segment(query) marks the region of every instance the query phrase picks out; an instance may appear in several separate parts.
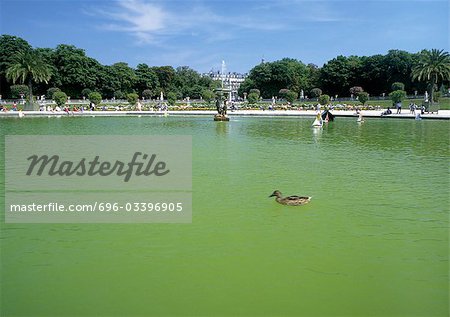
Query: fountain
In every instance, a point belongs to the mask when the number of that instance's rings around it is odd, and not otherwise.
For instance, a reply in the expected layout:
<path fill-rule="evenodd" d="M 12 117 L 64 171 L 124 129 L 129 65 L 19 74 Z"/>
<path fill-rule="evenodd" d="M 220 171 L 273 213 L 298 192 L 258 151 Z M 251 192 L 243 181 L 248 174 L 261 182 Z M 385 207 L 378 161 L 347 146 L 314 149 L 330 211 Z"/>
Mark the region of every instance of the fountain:
<path fill-rule="evenodd" d="M 225 86 L 224 81 L 225 83 L 225 69 L 226 71 L 225 61 L 222 61 L 221 78 L 221 83 L 222 81 L 221 87 L 215 89 L 214 91 L 216 96 L 216 100 L 215 105 L 216 105 L 217 113 L 214 117 L 214 121 L 229 121 L 229 117 L 227 115 L 227 103 L 228 97 L 227 95 L 231 94 L 231 89 Z"/>
<path fill-rule="evenodd" d="M 231 89 L 221 88 L 217 88 L 216 90 L 215 88 L 216 100 L 216 108 L 218 113 L 214 116 L 214 121 L 229 121 L 229 117 L 227 115 L 227 99 L 226 94 L 231 93 Z"/>

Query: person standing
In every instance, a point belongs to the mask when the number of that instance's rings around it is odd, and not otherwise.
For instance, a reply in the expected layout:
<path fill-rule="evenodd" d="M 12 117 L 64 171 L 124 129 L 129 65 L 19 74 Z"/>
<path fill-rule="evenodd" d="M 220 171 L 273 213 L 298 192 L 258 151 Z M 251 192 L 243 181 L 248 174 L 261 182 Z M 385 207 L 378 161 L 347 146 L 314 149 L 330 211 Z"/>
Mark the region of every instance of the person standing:
<path fill-rule="evenodd" d="M 397 102 L 396 106 L 397 110 L 397 114 L 401 114 L 401 106 L 402 106 L 401 102 Z"/>

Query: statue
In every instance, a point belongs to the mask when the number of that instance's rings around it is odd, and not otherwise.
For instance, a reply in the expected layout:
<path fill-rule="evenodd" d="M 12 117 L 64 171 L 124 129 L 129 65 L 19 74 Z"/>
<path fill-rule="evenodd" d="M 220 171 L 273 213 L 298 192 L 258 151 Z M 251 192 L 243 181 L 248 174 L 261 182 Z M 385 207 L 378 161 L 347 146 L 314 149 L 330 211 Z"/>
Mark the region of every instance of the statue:
<path fill-rule="evenodd" d="M 216 104 L 215 102 L 217 113 L 214 117 L 214 121 L 229 121 L 229 117 L 227 115 L 227 101 L 223 94 L 224 89 L 217 89 L 216 100 Z"/>

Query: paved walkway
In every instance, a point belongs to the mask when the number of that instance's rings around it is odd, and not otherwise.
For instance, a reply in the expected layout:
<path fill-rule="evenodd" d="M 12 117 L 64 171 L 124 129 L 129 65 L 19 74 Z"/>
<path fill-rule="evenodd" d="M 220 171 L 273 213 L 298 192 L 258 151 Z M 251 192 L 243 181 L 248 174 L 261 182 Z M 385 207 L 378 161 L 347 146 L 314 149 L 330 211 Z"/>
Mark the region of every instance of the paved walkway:
<path fill-rule="evenodd" d="M 169 115 L 174 116 L 178 115 L 185 116 L 193 115 L 202 116 L 214 116 L 217 111 L 208 111 L 191 110 L 187 111 L 169 111 L 165 112 L 155 111 L 97 111 L 71 112 L 68 114 L 64 112 L 30 111 L 20 112 L 16 111 L 0 112 L 0 117 L 41 117 L 64 116 L 137 116 L 160 116 Z M 273 117 L 277 116 L 296 117 L 310 117 L 312 118 L 316 116 L 316 111 L 310 110 L 237 110 L 228 112 L 229 117 L 240 116 L 262 116 Z M 391 118 L 414 119 L 415 115 L 409 113 L 409 110 L 405 110 L 400 114 L 395 113 L 385 116 L 381 116 L 381 110 L 362 110 L 362 116 L 368 118 Z M 436 113 L 427 113 L 421 116 L 424 119 L 439 119 L 450 120 L 450 110 L 441 110 Z M 357 117 L 356 111 L 335 110 L 330 112 L 337 117 Z"/>

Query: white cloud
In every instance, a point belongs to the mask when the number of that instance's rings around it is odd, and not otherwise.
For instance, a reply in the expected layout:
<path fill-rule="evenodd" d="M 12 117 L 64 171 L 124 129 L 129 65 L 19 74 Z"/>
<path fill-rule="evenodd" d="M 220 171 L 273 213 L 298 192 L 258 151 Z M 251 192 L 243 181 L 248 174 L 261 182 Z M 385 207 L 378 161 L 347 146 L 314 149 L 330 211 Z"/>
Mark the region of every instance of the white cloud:
<path fill-rule="evenodd" d="M 148 43 L 153 41 L 157 33 L 167 28 L 167 22 L 169 19 L 169 14 L 161 7 L 155 4 L 145 2 L 138 0 L 121 0 L 116 2 L 116 6 L 112 8 L 104 9 L 98 12 L 105 18 L 114 22 L 102 25 L 105 29 L 113 31 L 118 31 L 130 33 L 138 39 L 140 43 Z"/>
<path fill-rule="evenodd" d="M 135 37 L 140 44 L 159 44 L 172 35 L 187 35 L 202 38 L 208 42 L 232 39 L 236 38 L 236 34 L 241 30 L 277 31 L 286 27 L 283 23 L 275 20 L 271 17 L 269 21 L 261 21 L 261 17 L 246 14 L 229 16 L 223 12 L 215 12 L 208 6 L 199 2 L 183 3 L 183 11 L 169 2 L 164 6 L 160 3 L 149 2 L 148 0 L 116 0 L 113 5 L 106 8 L 97 8 L 96 12 L 105 22 L 100 26 L 105 30 L 128 33 Z M 186 4 L 192 4 L 189 8 Z"/>

